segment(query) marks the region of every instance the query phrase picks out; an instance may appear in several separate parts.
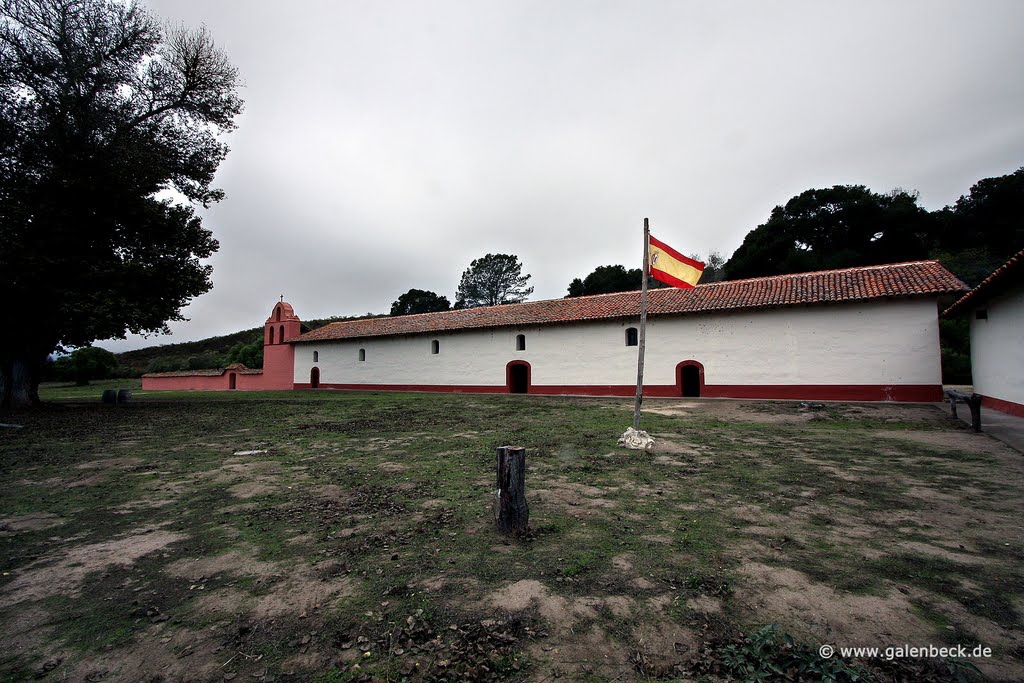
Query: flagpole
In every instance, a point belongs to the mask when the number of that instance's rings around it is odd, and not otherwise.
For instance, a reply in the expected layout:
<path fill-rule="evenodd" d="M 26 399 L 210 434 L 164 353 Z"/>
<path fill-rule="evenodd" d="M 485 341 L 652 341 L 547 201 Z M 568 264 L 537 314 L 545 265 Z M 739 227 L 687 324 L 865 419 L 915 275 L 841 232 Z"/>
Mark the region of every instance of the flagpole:
<path fill-rule="evenodd" d="M 640 323 L 638 343 L 638 364 L 633 429 L 638 431 L 640 427 L 640 412 L 642 400 L 645 345 L 645 334 L 647 311 L 649 265 L 649 221 L 645 216 L 644 223 L 643 258 Z"/>

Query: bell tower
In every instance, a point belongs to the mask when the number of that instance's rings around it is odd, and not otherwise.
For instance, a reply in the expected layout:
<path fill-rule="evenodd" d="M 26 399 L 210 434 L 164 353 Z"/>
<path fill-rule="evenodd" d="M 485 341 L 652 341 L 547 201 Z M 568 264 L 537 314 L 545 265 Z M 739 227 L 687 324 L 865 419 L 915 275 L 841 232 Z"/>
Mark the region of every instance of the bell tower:
<path fill-rule="evenodd" d="M 295 314 L 291 305 L 283 300 L 283 295 L 280 301 L 274 306 L 264 326 L 264 346 L 263 379 L 262 384 L 264 389 L 292 389 L 294 385 L 294 348 L 291 341 L 301 334 L 301 321 Z"/>

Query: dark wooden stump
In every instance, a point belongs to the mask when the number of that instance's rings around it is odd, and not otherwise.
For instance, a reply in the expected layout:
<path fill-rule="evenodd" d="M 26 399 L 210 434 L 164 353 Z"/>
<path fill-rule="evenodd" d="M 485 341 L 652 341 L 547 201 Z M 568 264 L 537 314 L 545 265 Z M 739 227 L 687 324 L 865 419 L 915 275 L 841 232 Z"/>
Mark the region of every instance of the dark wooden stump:
<path fill-rule="evenodd" d="M 505 534 L 519 535 L 528 531 L 529 511 L 525 495 L 525 463 L 526 449 L 521 447 L 506 446 L 497 448 L 497 492 L 494 508 L 496 525 L 499 532 Z"/>

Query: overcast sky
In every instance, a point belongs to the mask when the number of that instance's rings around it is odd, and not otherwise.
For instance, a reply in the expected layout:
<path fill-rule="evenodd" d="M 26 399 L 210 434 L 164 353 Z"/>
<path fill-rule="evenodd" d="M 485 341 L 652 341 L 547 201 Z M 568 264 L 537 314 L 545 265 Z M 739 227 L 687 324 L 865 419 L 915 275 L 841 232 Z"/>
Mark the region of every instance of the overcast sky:
<path fill-rule="evenodd" d="M 242 74 L 246 107 L 216 179 L 227 199 L 200 214 L 222 246 L 212 258 L 214 288 L 183 311 L 191 322 L 171 324 L 173 335 L 103 342 L 111 351 L 197 339 L 261 325 L 282 293 L 302 319 L 389 311 L 391 303 L 410 288 L 428 289 L 453 299 L 461 274 L 472 259 L 490 252 L 517 254 L 536 289 L 533 299 L 562 297 L 570 281 L 608 263 L 640 267 L 643 217 L 650 217 L 653 234 L 686 254 L 718 250 L 727 258 L 775 206 L 808 188 L 861 183 L 880 193 L 896 187 L 919 191 L 922 205 L 932 210 L 950 204 L 980 178 L 1008 174 L 1024 164 L 1024 1 L 829 2 L 813 1 L 652 2 L 294 0 L 143 0 L 158 17 L 196 27 L 204 23 Z"/>

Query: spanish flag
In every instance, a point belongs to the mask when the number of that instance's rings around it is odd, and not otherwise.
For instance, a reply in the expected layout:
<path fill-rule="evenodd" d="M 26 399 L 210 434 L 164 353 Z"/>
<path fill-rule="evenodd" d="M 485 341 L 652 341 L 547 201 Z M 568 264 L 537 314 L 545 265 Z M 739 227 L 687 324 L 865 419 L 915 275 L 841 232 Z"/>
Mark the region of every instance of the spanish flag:
<path fill-rule="evenodd" d="M 674 287 L 688 289 L 694 288 L 702 275 L 705 264 L 682 255 L 667 245 L 650 236 L 648 249 L 650 274 L 657 280 Z"/>

